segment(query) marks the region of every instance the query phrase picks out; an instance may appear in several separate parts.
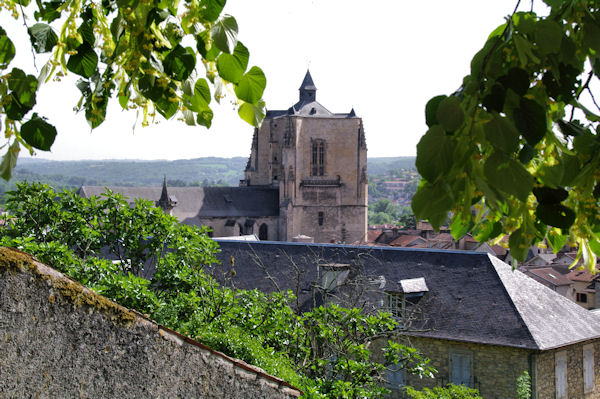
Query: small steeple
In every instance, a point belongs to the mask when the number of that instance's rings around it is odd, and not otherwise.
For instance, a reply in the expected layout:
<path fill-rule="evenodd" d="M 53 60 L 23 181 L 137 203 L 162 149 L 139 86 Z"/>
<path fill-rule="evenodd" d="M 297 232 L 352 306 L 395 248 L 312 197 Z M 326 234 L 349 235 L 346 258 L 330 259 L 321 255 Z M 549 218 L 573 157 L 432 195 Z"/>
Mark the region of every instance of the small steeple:
<path fill-rule="evenodd" d="M 172 209 L 177 205 L 177 199 L 174 197 L 168 195 L 168 190 L 167 186 L 166 175 L 164 175 L 162 190 L 160 199 L 156 202 L 156 206 L 160 207 L 165 213 L 170 214 Z"/>
<path fill-rule="evenodd" d="M 299 89 L 300 93 L 300 102 L 309 102 L 316 101 L 316 93 L 317 89 L 313 81 L 308 69 L 301 86 Z"/>

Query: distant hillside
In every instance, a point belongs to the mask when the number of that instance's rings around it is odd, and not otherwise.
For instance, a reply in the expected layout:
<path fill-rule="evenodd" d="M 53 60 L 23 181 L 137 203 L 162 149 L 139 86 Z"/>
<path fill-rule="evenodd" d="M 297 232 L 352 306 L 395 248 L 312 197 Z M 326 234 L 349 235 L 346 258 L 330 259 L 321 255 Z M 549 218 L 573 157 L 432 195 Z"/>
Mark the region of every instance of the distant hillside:
<path fill-rule="evenodd" d="M 162 184 L 164 175 L 171 186 L 200 185 L 221 185 L 236 186 L 242 178 L 247 161 L 246 157 L 223 158 L 207 157 L 194 159 L 169 161 L 161 160 L 144 161 L 136 160 L 52 161 L 34 158 L 20 158 L 13 174 L 13 179 L 7 183 L 0 179 L 0 194 L 14 188 L 16 181 L 38 181 L 46 183 L 57 189 L 68 188 L 77 188 L 82 185 L 91 185 L 154 186 Z M 368 172 L 369 176 L 384 175 L 391 170 L 407 168 L 414 168 L 415 158 L 411 157 L 368 158 Z"/>
<path fill-rule="evenodd" d="M 95 185 L 151 186 L 161 184 L 164 176 L 169 180 L 199 185 L 203 183 L 219 183 L 229 185 L 237 185 L 242 177 L 248 159 L 243 157 L 227 158 L 208 157 L 195 159 L 169 161 L 161 160 L 144 161 L 130 160 L 72 161 L 53 161 L 33 159 L 20 159 L 15 170 L 15 178 L 19 179 L 37 176 L 46 176 L 54 180 L 65 181 L 78 186 L 82 184 Z"/>
<path fill-rule="evenodd" d="M 416 157 L 382 157 L 368 158 L 367 164 L 368 176 L 379 176 L 388 174 L 389 171 L 400 169 L 410 169 L 415 168 L 415 163 Z"/>

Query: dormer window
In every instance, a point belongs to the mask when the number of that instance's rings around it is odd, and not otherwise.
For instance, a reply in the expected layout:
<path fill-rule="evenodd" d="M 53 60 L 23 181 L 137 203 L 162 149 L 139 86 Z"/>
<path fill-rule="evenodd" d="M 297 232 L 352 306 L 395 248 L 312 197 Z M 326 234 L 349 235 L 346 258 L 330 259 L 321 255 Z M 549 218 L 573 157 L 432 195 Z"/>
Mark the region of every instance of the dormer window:
<path fill-rule="evenodd" d="M 312 144 L 311 163 L 311 176 L 324 176 L 325 148 L 325 141 L 320 139 L 316 140 L 313 140 Z"/>
<path fill-rule="evenodd" d="M 333 292 L 340 286 L 344 283 L 349 274 L 349 264 L 328 263 L 330 264 L 323 264 L 319 265 L 319 271 L 321 278 L 321 288 L 328 292 Z"/>
<path fill-rule="evenodd" d="M 424 278 L 407 279 L 398 282 L 400 290 L 398 291 L 386 291 L 385 296 L 385 304 L 387 309 L 393 316 L 408 322 L 414 312 L 413 311 L 415 307 L 421 300 L 425 294 L 425 293 L 429 291 Z"/>

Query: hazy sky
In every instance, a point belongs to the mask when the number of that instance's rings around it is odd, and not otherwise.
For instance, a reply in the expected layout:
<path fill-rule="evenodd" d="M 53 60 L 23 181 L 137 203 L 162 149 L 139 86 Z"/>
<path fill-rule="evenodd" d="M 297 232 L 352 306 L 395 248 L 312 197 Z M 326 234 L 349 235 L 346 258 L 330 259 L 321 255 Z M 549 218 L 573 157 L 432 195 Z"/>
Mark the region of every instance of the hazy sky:
<path fill-rule="evenodd" d="M 424 106 L 433 95 L 453 93 L 468 73 L 471 58 L 483 45 L 489 33 L 504 21 L 515 5 L 515 1 L 469 0 L 390 1 L 326 0 L 228 0 L 225 12 L 236 17 L 239 27 L 239 39 L 251 50 L 250 64 L 261 66 L 267 77 L 267 87 L 264 96 L 268 109 L 287 109 L 298 100 L 298 89 L 308 67 L 317 87 L 317 100 L 332 112 L 349 112 L 352 106 L 364 122 L 369 156 L 415 156 L 417 142 L 425 131 Z M 39 158 L 63 160 L 118 158 L 141 159 L 180 159 L 210 156 L 228 157 L 249 155 L 253 128 L 239 119 L 231 103 L 226 100 L 215 106 L 215 117 L 210 131 L 200 127 L 188 127 L 182 121 L 170 120 L 145 129 L 138 125 L 134 130 L 136 111 L 123 112 L 117 104 L 109 109 L 107 119 L 101 127 L 91 131 L 82 115 L 73 114 L 72 108 L 79 99 L 79 92 L 71 84 L 51 83 L 42 88 L 36 110 L 56 126 L 59 132 L 51 152 L 37 152 Z M 28 48 L 18 46 L 19 61 L 31 63 L 32 55 Z M 2 25 L 9 24 L 4 13 Z"/>

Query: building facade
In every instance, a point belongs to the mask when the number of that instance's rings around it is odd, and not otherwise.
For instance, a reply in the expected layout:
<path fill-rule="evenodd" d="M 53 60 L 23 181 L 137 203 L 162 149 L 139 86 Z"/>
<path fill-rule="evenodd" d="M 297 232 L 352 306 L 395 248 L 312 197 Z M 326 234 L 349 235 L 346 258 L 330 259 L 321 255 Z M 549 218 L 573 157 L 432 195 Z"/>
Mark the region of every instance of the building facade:
<path fill-rule="evenodd" d="M 367 228 L 367 151 L 362 119 L 356 116 L 354 110 L 347 114 L 333 114 L 316 101 L 316 88 L 308 71 L 299 90 L 299 102 L 287 110 L 269 111 L 261 127 L 255 130 L 249 159 L 242 185 L 253 187 L 273 186 L 279 189 L 280 212 L 278 239 L 284 241 L 292 241 L 293 237 L 304 235 L 312 236 L 316 242 L 364 242 Z"/>

